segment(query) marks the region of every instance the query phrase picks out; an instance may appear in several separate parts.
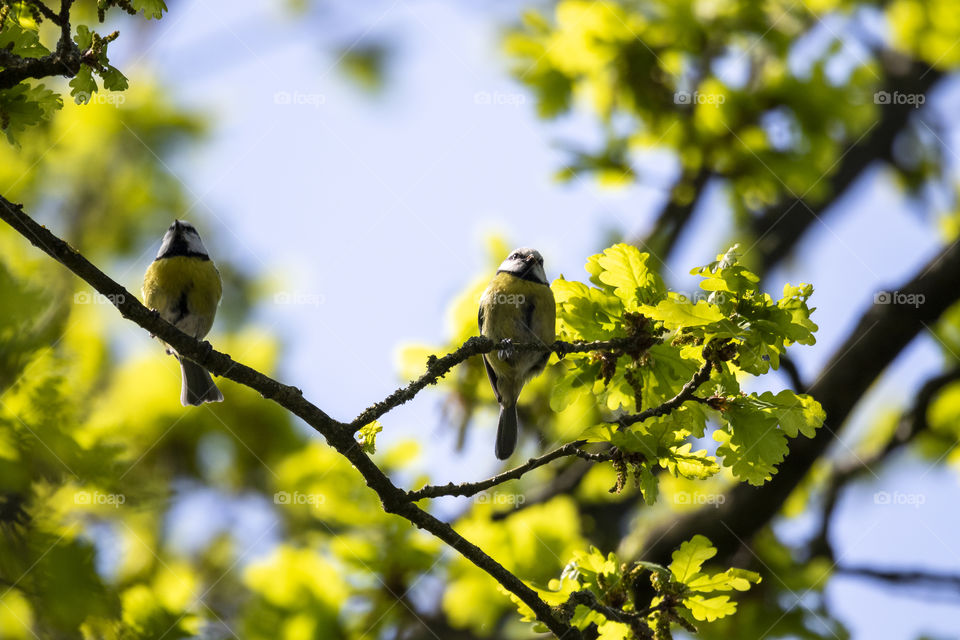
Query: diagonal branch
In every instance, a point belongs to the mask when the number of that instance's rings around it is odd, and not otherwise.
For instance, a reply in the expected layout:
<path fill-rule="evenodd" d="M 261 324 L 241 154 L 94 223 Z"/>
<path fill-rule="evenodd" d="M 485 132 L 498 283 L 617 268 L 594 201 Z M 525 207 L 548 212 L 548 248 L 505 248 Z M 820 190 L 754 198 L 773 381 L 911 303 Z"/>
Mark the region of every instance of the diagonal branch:
<path fill-rule="evenodd" d="M 496 342 L 483 336 L 475 336 L 470 338 L 456 350 L 441 357 L 433 355 L 428 358 L 426 371 L 422 376 L 394 392 L 384 400 L 369 407 L 350 423 L 350 427 L 355 431 L 375 420 L 394 408 L 410 400 L 425 387 L 436 384 L 442 377 L 456 366 L 473 356 L 500 350 L 509 350 L 521 352 L 552 352 L 561 357 L 574 353 L 586 353 L 597 351 L 625 352 L 631 354 L 640 354 L 660 340 L 648 335 L 639 335 L 628 337 L 619 337 L 605 341 L 583 342 L 573 342 L 557 341 L 549 345 L 542 343 L 514 343 L 507 340 Z"/>
<path fill-rule="evenodd" d="M 623 428 L 651 418 L 664 415 L 678 408 L 685 402 L 691 400 L 707 403 L 707 399 L 695 396 L 696 390 L 709 379 L 713 365 L 712 359 L 707 359 L 690 381 L 687 382 L 675 396 L 656 407 L 650 408 L 639 413 L 619 417 L 616 422 Z"/>
<path fill-rule="evenodd" d="M 170 345 L 179 354 L 199 364 L 212 373 L 229 379 L 255 390 L 300 418 L 322 435 L 332 447 L 349 460 L 380 499 L 385 512 L 400 516 L 437 537 L 491 576 L 528 606 L 550 631 L 563 640 L 578 640 L 582 637 L 579 631 L 557 617 L 553 609 L 530 587 L 477 546 L 464 538 L 449 525 L 418 507 L 407 499 L 407 495 L 393 483 L 362 449 L 354 438 L 351 427 L 332 418 L 303 397 L 299 389 L 281 383 L 213 349 L 207 342 L 194 339 L 161 318 L 157 313 L 146 308 L 132 295 L 64 241 L 23 213 L 21 205 L 15 205 L 0 195 L 0 218 L 37 247 L 65 266 L 114 304 L 123 316 Z"/>

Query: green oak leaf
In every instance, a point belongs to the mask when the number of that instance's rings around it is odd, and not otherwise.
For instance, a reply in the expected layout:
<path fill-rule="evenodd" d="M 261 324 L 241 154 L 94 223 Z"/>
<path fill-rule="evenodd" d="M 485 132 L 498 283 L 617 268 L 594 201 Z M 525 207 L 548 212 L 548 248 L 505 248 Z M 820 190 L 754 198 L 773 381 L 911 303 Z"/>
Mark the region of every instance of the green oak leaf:
<path fill-rule="evenodd" d="M 680 300 L 674 293 L 672 296 L 660 301 L 648 315 L 654 319 L 662 321 L 665 327 L 671 330 L 677 330 L 682 328 L 706 326 L 726 319 L 720 308 L 704 300 L 698 300 L 695 304 L 688 301 Z"/>
<path fill-rule="evenodd" d="M 58 94 L 45 88 L 44 84 L 36 85 L 19 84 L 9 89 L 0 92 L 0 120 L 4 125 L 4 131 L 9 142 L 14 146 L 18 146 L 17 136 L 22 133 L 29 127 L 50 119 L 54 111 L 62 108 L 62 100 Z"/>
<path fill-rule="evenodd" d="M 687 443 L 679 447 L 673 447 L 667 456 L 661 457 L 660 463 L 675 476 L 684 478 L 701 480 L 706 479 L 718 473 L 720 468 L 714 457 L 706 455 L 706 450 L 691 452 L 692 444 Z"/>
<path fill-rule="evenodd" d="M 723 595 L 706 598 L 700 595 L 696 595 L 683 599 L 683 604 L 688 608 L 695 619 L 701 621 L 711 622 L 717 619 L 736 613 L 736 603 L 729 600 L 729 596 Z"/>
<path fill-rule="evenodd" d="M 691 580 L 687 584 L 690 590 L 703 593 L 715 591 L 745 591 L 749 590 L 751 583 L 758 584 L 761 580 L 759 573 L 737 568 L 731 568 L 726 571 L 712 575 L 704 574 Z"/>
<path fill-rule="evenodd" d="M 721 443 L 716 453 L 723 458 L 724 465 L 730 467 L 737 477 L 756 486 L 763 485 L 776 471 L 776 465 L 782 461 L 788 450 L 786 436 L 783 431 L 777 428 L 777 418 L 769 413 L 752 409 L 737 401 L 730 403 L 723 415 L 729 425 L 731 432 L 720 430 L 714 432 L 714 439 Z"/>
<path fill-rule="evenodd" d="M 679 582 L 686 584 L 692 579 L 700 574 L 701 568 L 704 562 L 715 556 L 717 552 L 707 537 L 698 534 L 688 541 L 683 542 L 672 554 L 672 561 L 669 567 L 674 579 Z"/>
<path fill-rule="evenodd" d="M 81 65 L 79 72 L 68 82 L 71 89 L 70 93 L 76 104 L 84 104 L 89 103 L 90 99 L 94 93 L 98 91 L 98 85 L 92 73 L 92 69 L 87 65 Z"/>
<path fill-rule="evenodd" d="M 603 283 L 613 288 L 615 294 L 623 303 L 626 311 L 635 311 L 645 304 L 658 301 L 663 295 L 664 285 L 659 276 L 646 265 L 650 254 L 640 252 L 635 246 L 619 243 L 607 249 L 598 257 L 596 262 L 602 269 L 597 278 Z"/>
<path fill-rule="evenodd" d="M 148 19 L 158 19 L 162 18 L 162 13 L 168 10 L 164 0 L 131 0 L 131 4 L 139 13 L 141 10 Z"/>
<path fill-rule="evenodd" d="M 39 40 L 39 34 L 35 23 L 24 15 L 18 21 L 9 16 L 0 31 L 0 49 L 5 49 L 18 56 L 25 58 L 39 58 L 51 53 Z"/>

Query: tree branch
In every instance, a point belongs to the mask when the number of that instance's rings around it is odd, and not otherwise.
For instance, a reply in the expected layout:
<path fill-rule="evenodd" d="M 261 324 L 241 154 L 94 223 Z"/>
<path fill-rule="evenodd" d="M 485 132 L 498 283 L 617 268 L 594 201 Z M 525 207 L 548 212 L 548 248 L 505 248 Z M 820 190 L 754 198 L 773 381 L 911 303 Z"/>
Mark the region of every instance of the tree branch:
<path fill-rule="evenodd" d="M 562 457 L 573 456 L 596 462 L 608 461 L 613 459 L 613 452 L 592 453 L 584 451 L 580 448 L 585 444 L 586 440 L 579 440 L 561 446 L 539 457 L 529 459 L 527 463 L 482 481 L 469 483 L 438 485 L 429 485 L 415 491 L 407 491 L 407 498 L 412 501 L 416 501 L 426 498 L 434 498 L 444 496 L 472 496 L 502 483 L 519 478 L 526 473 Z"/>
<path fill-rule="evenodd" d="M 586 440 L 579 440 L 561 446 L 520 466 L 482 481 L 470 483 L 439 485 L 429 485 L 418 490 L 407 492 L 407 498 L 413 501 L 443 496 L 471 496 L 508 481 L 519 478 L 526 473 L 560 458 L 568 456 L 576 456 L 589 461 L 600 462 L 613 460 L 617 454 L 616 448 L 601 452 L 584 452 L 581 447 L 586 444 Z M 662 404 L 639 413 L 620 417 L 613 421 L 623 427 L 631 425 L 653 417 L 664 415 L 680 407 L 685 401 L 692 400 L 707 402 L 707 400 L 694 395 L 698 387 L 709 379 L 714 364 L 709 358 L 676 395 Z M 604 350 L 621 348 L 621 343 L 613 341 L 576 344 L 556 342 L 549 349 L 556 352 L 557 348 L 594 351 L 600 344 Z M 467 347 L 472 341 L 485 339 L 471 338 L 457 353 Z M 532 349 L 538 345 L 529 345 Z M 546 346 L 539 349 L 546 350 Z"/>
<path fill-rule="evenodd" d="M 41 14 L 55 24 L 59 26 L 63 25 L 61 14 L 56 13 L 41 0 L 27 0 L 27 3 L 39 10 Z"/>
<path fill-rule="evenodd" d="M 659 603 L 639 611 L 628 611 L 602 604 L 592 591 L 585 589 L 571 593 L 566 602 L 560 606 L 565 613 L 572 615 L 576 607 L 582 605 L 600 613 L 609 620 L 628 625 L 638 638 L 652 638 L 653 634 L 644 620 L 656 611 L 669 611 L 679 604 L 678 600 L 669 595 L 665 595 Z"/>
<path fill-rule="evenodd" d="M 394 392 L 384 400 L 369 407 L 350 423 L 350 427 L 355 431 L 377 419 L 394 408 L 409 401 L 427 386 L 436 384 L 442 377 L 456 366 L 473 356 L 507 349 L 520 352 L 554 352 L 560 357 L 573 353 L 587 353 L 595 351 L 622 351 L 632 354 L 641 354 L 660 340 L 647 335 L 616 338 L 605 341 L 583 342 L 572 342 L 557 341 L 549 345 L 542 343 L 514 343 L 507 340 L 496 342 L 483 336 L 475 336 L 470 338 L 456 350 L 441 357 L 431 355 L 428 359 L 426 372 L 419 378 Z"/>
<path fill-rule="evenodd" d="M 572 494 L 593 467 L 591 463 L 578 458 L 566 467 L 555 474 L 549 484 L 540 486 L 537 492 L 531 496 L 526 496 L 523 502 L 519 502 L 508 508 L 492 513 L 490 517 L 492 521 L 501 521 L 522 510 L 534 506 L 545 503 L 560 495 Z"/>
<path fill-rule="evenodd" d="M 65 242 L 24 213 L 21 205 L 15 205 L 0 195 L 0 217 L 34 245 L 62 264 L 113 303 L 124 317 L 170 345 L 178 354 L 199 364 L 212 373 L 229 379 L 253 389 L 302 419 L 325 438 L 328 443 L 349 460 L 380 499 L 385 512 L 398 515 L 439 538 L 492 577 L 532 609 L 537 618 L 559 638 L 566 640 L 580 640 L 580 632 L 558 618 L 552 608 L 521 580 L 478 547 L 461 536 L 449 525 L 421 509 L 407 499 L 407 494 L 396 486 L 361 448 L 354 438 L 351 426 L 335 420 L 304 398 L 299 389 L 281 383 L 213 349 L 207 342 L 194 339 L 161 318 L 157 313 L 146 308 L 132 295 Z"/>
<path fill-rule="evenodd" d="M 846 575 L 873 579 L 901 586 L 925 586 L 952 588 L 960 591 L 960 575 L 930 572 L 915 570 L 885 570 L 869 567 L 847 566 L 837 566 L 833 571 Z"/>
<path fill-rule="evenodd" d="M 698 388 L 709 379 L 713 365 L 712 359 L 707 359 L 690 381 L 688 381 L 674 397 L 657 406 L 640 412 L 636 414 L 621 416 L 616 421 L 620 427 L 626 427 L 653 417 L 664 415 L 678 408 L 686 401 L 693 400 L 700 402 L 707 402 L 707 399 L 696 397 L 695 393 Z"/>
<path fill-rule="evenodd" d="M 55 22 L 62 30 L 55 50 L 48 55 L 38 58 L 23 58 L 13 55 L 5 56 L 4 67 L 0 72 L 0 90 L 12 88 L 24 80 L 30 78 L 40 79 L 53 76 L 74 77 L 79 71 L 82 63 L 89 62 L 85 52 L 81 52 L 71 37 L 70 10 L 74 0 L 61 0 L 61 6 L 58 18 Z"/>

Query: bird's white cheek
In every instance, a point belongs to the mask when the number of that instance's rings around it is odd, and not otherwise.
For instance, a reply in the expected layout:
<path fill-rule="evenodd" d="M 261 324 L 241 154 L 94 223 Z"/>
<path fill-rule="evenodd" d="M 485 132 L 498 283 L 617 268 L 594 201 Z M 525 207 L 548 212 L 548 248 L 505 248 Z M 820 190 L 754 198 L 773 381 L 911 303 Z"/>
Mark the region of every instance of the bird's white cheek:
<path fill-rule="evenodd" d="M 207 251 L 202 241 L 198 235 L 194 233 L 188 233 L 185 238 L 187 242 L 188 252 L 207 255 Z"/>

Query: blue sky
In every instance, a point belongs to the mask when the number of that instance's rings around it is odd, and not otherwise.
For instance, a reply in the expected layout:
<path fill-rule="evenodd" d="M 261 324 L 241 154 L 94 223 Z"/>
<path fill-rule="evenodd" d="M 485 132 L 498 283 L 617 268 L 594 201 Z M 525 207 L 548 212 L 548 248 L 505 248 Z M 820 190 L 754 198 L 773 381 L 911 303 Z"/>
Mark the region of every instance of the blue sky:
<path fill-rule="evenodd" d="M 677 168 L 662 158 L 645 163 L 641 184 L 620 191 L 604 190 L 587 180 L 559 186 L 550 177 L 564 159 L 555 142 L 562 139 L 587 144 L 598 135 L 589 117 L 576 116 L 548 124 L 536 118 L 531 96 L 511 80 L 498 46 L 499 17 L 513 15 L 505 2 L 483 12 L 452 3 L 410 1 L 329 4 L 324 12 L 297 17 L 278 4 L 241 1 L 224 11 L 207 3 L 173 3 L 171 13 L 139 34 L 129 27 L 115 45 L 121 70 L 133 65 L 163 78 L 174 99 L 212 114 L 212 140 L 171 164 L 196 201 L 187 217 L 197 223 L 209 244 L 255 272 L 275 275 L 278 290 L 315 304 L 262 304 L 257 320 L 280 332 L 287 344 L 282 375 L 333 416 L 346 420 L 397 387 L 395 352 L 404 342 L 444 342 L 447 303 L 484 267 L 484 234 L 502 232 L 513 244 L 537 246 L 544 254 L 549 277 L 583 278 L 584 258 L 602 248 L 609 230 L 633 237 L 649 225 Z M 876 170 L 838 205 L 845 210 L 817 225 L 788 264 L 770 276 L 767 287 L 776 294 L 785 280 L 814 282 L 818 346 L 798 349 L 797 360 L 808 378 L 829 359 L 877 291 L 901 283 L 935 251 L 939 241 L 932 222 L 909 208 L 882 170 Z M 873 486 L 858 487 L 844 495 L 838 522 L 837 550 L 848 563 L 960 570 L 960 549 L 955 544 L 956 476 L 917 461 L 904 461 Z M 922 631 L 945 634 L 955 631 L 956 604 L 905 598 L 867 582 L 836 578 L 828 589 L 831 606 L 858 638 L 911 637 Z M 437 429 L 441 419 L 434 395 L 391 413 L 383 443 L 416 434 L 436 480 L 482 478 L 495 468 L 490 453 L 494 414 L 472 429 L 467 453 L 454 457 L 451 434 Z M 396 48 L 385 93 L 373 98 L 344 80 L 330 47 L 386 36 Z M 874 389 L 852 425 L 854 434 L 876 409 L 901 403 L 924 377 L 939 367 L 940 355 L 930 338 L 920 339 Z M 716 191 L 698 212 L 698 236 L 685 238 L 670 266 L 679 275 L 722 252 L 727 216 L 722 192 Z M 924 494 L 923 506 L 873 504 L 876 490 Z M 809 523 L 784 524 L 785 532 L 804 532 Z M 938 100 L 955 105 L 955 86 Z M 478 94 L 500 97 L 479 105 Z M 688 286 L 681 275 L 671 284 Z"/>

